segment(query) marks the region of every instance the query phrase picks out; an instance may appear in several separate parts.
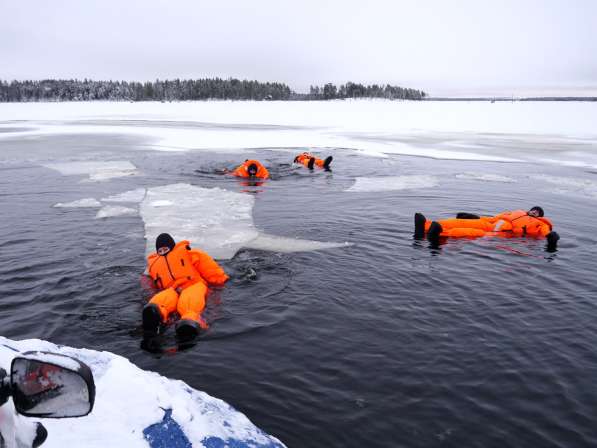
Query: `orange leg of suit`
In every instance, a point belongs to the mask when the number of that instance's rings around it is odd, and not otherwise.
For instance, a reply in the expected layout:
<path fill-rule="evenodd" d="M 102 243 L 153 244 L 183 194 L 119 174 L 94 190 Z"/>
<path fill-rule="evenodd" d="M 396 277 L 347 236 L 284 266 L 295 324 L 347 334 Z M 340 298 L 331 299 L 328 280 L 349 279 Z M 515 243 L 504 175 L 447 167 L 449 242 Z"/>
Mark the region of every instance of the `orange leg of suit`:
<path fill-rule="evenodd" d="M 184 289 L 181 293 L 178 301 L 177 310 L 183 320 L 184 319 L 194 320 L 201 323 L 200 315 L 205 307 L 205 298 L 207 294 L 207 287 L 203 282 L 198 282 Z"/>
<path fill-rule="evenodd" d="M 493 232 L 494 228 L 494 224 L 482 219 L 460 219 L 452 218 L 449 219 L 438 221 L 442 228 L 441 236 L 452 237 L 480 237 L 484 236 L 489 232 Z M 427 220 L 425 224 L 425 231 L 428 231 L 432 221 Z"/>
<path fill-rule="evenodd" d="M 166 322 L 170 314 L 177 310 L 182 319 L 187 319 L 197 321 L 204 329 L 206 325 L 200 315 L 205 307 L 205 299 L 207 292 L 207 286 L 201 282 L 197 282 L 187 287 L 179 294 L 172 288 L 166 289 L 154 295 L 149 303 L 158 305 L 163 322 Z"/>

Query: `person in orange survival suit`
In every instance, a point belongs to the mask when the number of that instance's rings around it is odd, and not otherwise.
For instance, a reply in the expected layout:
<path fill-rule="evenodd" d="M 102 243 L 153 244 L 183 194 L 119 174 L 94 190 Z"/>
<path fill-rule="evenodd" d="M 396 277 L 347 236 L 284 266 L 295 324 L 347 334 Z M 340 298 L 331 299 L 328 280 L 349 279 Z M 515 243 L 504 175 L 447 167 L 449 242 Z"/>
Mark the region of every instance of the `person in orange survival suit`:
<path fill-rule="evenodd" d="M 196 249 L 191 249 L 189 241 L 184 240 L 177 243 L 168 233 L 161 233 L 156 240 L 156 252 L 149 255 L 147 261 L 147 272 L 160 292 L 154 295 L 150 301 L 144 308 L 142 314 L 144 331 L 156 333 L 160 325 L 166 322 L 170 314 L 176 311 L 180 314 L 180 320 L 176 326 L 176 334 L 181 339 L 190 339 L 198 335 L 200 329 L 207 329 L 208 325 L 201 316 L 201 312 L 205 309 L 205 299 L 209 285 L 219 286 L 224 284 L 229 278 L 221 267 L 206 253 Z"/>
<path fill-rule="evenodd" d="M 553 229 L 553 225 L 549 219 L 544 217 L 544 212 L 541 207 L 536 206 L 527 211 L 521 210 L 509 211 L 493 216 L 479 216 L 467 213 L 460 213 L 454 218 L 438 221 L 429 221 L 420 213 L 415 213 L 415 237 L 422 238 L 427 232 L 427 238 L 433 242 L 438 242 L 440 237 L 468 237 L 499 236 L 503 237 L 516 236 L 546 237 L 548 244 L 548 250 L 554 250 L 560 237 Z"/>
<path fill-rule="evenodd" d="M 231 174 L 238 177 L 249 178 L 260 178 L 265 179 L 269 178 L 269 172 L 259 161 L 255 160 L 251 160 L 247 159 L 244 163 L 235 169 Z"/>
<path fill-rule="evenodd" d="M 298 163 L 303 165 L 312 170 L 315 165 L 326 170 L 329 170 L 329 167 L 334 157 L 329 156 L 325 159 L 321 159 L 317 158 L 308 152 L 303 152 L 295 157 L 294 163 Z"/>

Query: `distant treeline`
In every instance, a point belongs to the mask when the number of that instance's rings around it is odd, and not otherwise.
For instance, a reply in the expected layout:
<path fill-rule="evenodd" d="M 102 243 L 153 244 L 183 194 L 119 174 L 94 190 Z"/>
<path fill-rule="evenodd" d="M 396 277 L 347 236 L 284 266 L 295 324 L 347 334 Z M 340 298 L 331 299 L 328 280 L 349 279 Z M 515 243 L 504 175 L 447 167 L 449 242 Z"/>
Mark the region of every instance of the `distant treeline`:
<path fill-rule="evenodd" d="M 426 97 L 426 92 L 413 89 L 394 86 L 387 84 L 385 86 L 376 84 L 370 85 L 365 85 L 349 82 L 338 87 L 330 83 L 326 84 L 322 87 L 312 85 L 306 99 L 326 100 L 331 99 L 358 98 L 375 98 L 398 99 L 421 100 Z"/>
<path fill-rule="evenodd" d="M 120 101 L 176 101 L 218 99 L 237 100 L 320 100 L 373 97 L 378 98 L 419 100 L 425 98 L 425 92 L 394 86 L 363 85 L 350 82 L 338 87 L 332 84 L 326 84 L 322 87 L 312 86 L 309 94 L 301 94 L 293 91 L 284 83 L 250 81 L 246 80 L 213 78 L 213 79 L 179 80 L 157 80 L 153 82 L 143 82 L 76 80 L 52 80 L 0 81 L 0 102 L 69 101 L 90 101 L 97 100 Z"/>

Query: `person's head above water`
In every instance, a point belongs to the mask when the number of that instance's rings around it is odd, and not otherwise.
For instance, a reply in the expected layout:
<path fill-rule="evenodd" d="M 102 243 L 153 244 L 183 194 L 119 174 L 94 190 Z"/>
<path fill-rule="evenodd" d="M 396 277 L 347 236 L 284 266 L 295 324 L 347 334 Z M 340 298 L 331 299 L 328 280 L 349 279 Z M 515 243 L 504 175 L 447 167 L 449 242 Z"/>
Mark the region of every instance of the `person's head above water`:
<path fill-rule="evenodd" d="M 172 236 L 167 233 L 161 233 L 156 239 L 156 252 L 160 255 L 165 255 L 175 247 L 175 242 Z"/>
<path fill-rule="evenodd" d="M 250 176 L 254 176 L 257 174 L 258 168 L 256 164 L 255 163 L 251 163 L 247 168 L 247 171 Z"/>
<path fill-rule="evenodd" d="M 544 212 L 542 208 L 538 206 L 533 206 L 527 213 L 528 215 L 534 217 L 542 217 L 544 216 Z"/>

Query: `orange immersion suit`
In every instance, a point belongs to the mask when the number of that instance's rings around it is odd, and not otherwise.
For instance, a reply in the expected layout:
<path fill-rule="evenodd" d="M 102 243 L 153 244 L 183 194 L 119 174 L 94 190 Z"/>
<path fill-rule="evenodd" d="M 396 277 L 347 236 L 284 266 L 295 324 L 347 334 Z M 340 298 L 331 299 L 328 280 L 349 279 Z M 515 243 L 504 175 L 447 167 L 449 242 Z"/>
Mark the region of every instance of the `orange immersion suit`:
<path fill-rule="evenodd" d="M 248 168 L 251 164 L 255 164 L 258 170 L 254 177 L 262 178 L 265 179 L 269 178 L 269 172 L 259 161 L 255 160 L 246 160 L 243 164 L 236 168 L 232 173 L 232 175 L 239 177 L 247 178 L 251 177 L 248 172 Z"/>
<path fill-rule="evenodd" d="M 312 158 L 316 159 L 315 160 L 313 164 L 323 169 L 325 162 L 323 159 L 320 159 L 307 152 L 304 152 L 295 157 L 294 162 L 302 164 L 306 167 L 308 167 L 309 161 Z"/>
<path fill-rule="evenodd" d="M 544 217 L 537 217 L 529 216 L 525 210 L 516 210 L 501 213 L 495 216 L 483 216 L 476 219 L 460 219 L 454 218 L 438 221 L 442 228 L 440 236 L 453 237 L 471 237 L 494 236 L 508 237 L 513 236 L 522 236 L 545 237 L 552 231 L 553 226 L 550 220 Z M 426 219 L 425 226 L 425 231 L 428 231 L 432 221 Z"/>
<path fill-rule="evenodd" d="M 163 323 L 166 322 L 171 312 L 178 311 L 182 319 L 188 319 L 198 322 L 201 327 L 205 329 L 207 325 L 200 316 L 205 307 L 205 299 L 209 285 L 219 286 L 224 284 L 229 278 L 220 266 L 206 253 L 196 249 L 190 249 L 189 242 L 185 240 L 177 243 L 173 249 L 163 256 L 153 252 L 147 259 L 147 270 L 155 285 L 161 291 L 153 296 L 149 303 L 158 305 Z"/>

